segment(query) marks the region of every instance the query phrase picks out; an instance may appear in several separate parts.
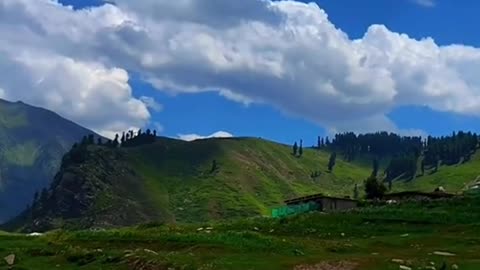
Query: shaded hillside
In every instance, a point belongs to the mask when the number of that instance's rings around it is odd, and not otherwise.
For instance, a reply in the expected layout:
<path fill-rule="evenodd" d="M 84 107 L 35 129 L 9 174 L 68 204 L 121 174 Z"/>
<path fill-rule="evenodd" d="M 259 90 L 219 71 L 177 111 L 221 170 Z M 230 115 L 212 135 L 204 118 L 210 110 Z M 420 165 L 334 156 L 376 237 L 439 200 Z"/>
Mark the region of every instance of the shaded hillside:
<path fill-rule="evenodd" d="M 9 223 L 6 227 L 27 224 L 25 230 L 42 231 L 58 227 L 75 227 L 79 228 L 96 227 L 108 227 L 113 225 L 122 226 L 154 220 L 162 220 L 155 207 L 151 204 L 141 179 L 130 167 L 125 156 L 126 152 L 111 148 L 91 145 L 75 146 L 63 159 L 61 168 L 55 177 L 48 192 L 43 192 L 30 208 L 25 211 L 18 217 Z"/>
<path fill-rule="evenodd" d="M 310 149 L 305 150 L 301 159 L 292 155 L 290 147 L 267 141 L 247 138 L 237 139 L 212 139 L 187 142 L 159 137 L 155 143 L 137 147 L 119 148 L 90 145 L 73 151 L 66 155 L 62 166 L 53 183 L 49 194 L 41 195 L 34 208 L 28 210 L 21 216 L 8 224 L 7 228 L 16 228 L 27 225 L 24 229 L 38 231 L 60 226 L 105 227 L 129 225 L 153 221 L 168 222 L 191 222 L 263 215 L 268 215 L 271 207 L 281 204 L 283 200 L 297 196 L 320 192 L 332 195 L 352 195 L 354 183 L 362 182 L 369 174 L 369 169 L 356 166 L 339 160 L 332 174 L 326 171 L 329 153 Z M 315 178 L 310 177 L 313 171 L 319 171 L 320 175 Z"/>
<path fill-rule="evenodd" d="M 24 210 L 26 205 L 31 202 L 35 191 L 47 186 L 58 170 L 62 156 L 69 150 L 72 144 L 83 136 L 92 132 L 47 110 L 35 107 L 20 102 L 12 103 L 0 99 L 0 222 Z"/>

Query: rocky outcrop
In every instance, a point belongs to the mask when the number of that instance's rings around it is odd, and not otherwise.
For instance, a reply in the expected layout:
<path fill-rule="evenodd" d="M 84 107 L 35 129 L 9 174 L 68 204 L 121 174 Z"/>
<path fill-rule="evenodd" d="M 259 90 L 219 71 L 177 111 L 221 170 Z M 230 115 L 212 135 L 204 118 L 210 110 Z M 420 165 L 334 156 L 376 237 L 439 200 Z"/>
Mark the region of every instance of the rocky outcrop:
<path fill-rule="evenodd" d="M 125 159 L 125 154 L 121 149 L 90 145 L 88 146 L 77 146 L 64 156 L 60 170 L 55 177 L 49 190 L 42 193 L 34 204 L 17 218 L 10 222 L 6 227 L 15 228 L 21 227 L 23 231 L 29 232 L 33 231 L 40 232 L 60 227 L 75 228 L 81 229 L 85 228 L 126 226 L 151 221 L 159 221 L 160 219 L 149 205 L 149 201 L 138 199 L 147 197 L 141 180 L 129 166 Z"/>

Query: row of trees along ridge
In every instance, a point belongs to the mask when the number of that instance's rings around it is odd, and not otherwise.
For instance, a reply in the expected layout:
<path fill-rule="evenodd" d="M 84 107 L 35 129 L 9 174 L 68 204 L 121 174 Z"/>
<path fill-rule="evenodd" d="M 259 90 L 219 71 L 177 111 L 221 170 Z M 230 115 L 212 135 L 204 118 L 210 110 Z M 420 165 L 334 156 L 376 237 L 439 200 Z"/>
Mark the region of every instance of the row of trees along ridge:
<path fill-rule="evenodd" d="M 121 138 L 118 133 L 113 140 L 107 140 L 104 142 L 101 137 L 97 138 L 96 144 L 114 148 L 117 147 L 133 147 L 151 143 L 155 142 L 156 138 L 157 138 L 157 134 L 156 130 L 152 130 L 148 129 L 144 132 L 140 129 L 137 133 L 131 130 L 123 132 Z M 87 145 L 91 145 L 95 144 L 95 135 L 91 134 L 87 136 L 84 136 L 79 144 L 75 143 L 72 148 L 75 148 L 81 146 Z"/>
<path fill-rule="evenodd" d="M 379 160 L 384 159 L 390 161 L 384 172 L 387 180 L 396 178 L 401 176 L 405 178 L 415 178 L 418 170 L 423 175 L 426 169 L 432 169 L 432 172 L 436 172 L 441 164 L 450 165 L 462 163 L 469 160 L 479 147 L 479 137 L 476 133 L 459 131 L 460 132 L 454 132 L 449 136 L 434 137 L 430 136 L 423 138 L 419 136 L 401 136 L 395 133 L 381 132 L 362 134 L 356 134 L 352 132 L 348 132 L 336 134 L 333 138 L 317 136 L 317 148 L 328 150 L 331 154 L 328 165 L 328 170 L 332 171 L 335 164 L 335 160 L 338 154 L 343 157 L 346 161 L 353 161 L 359 157 L 363 158 L 367 157 L 373 160 L 373 170 L 376 176 L 379 169 Z M 303 155 L 302 140 L 299 147 L 296 142 L 293 146 L 293 155 L 300 157 Z"/>

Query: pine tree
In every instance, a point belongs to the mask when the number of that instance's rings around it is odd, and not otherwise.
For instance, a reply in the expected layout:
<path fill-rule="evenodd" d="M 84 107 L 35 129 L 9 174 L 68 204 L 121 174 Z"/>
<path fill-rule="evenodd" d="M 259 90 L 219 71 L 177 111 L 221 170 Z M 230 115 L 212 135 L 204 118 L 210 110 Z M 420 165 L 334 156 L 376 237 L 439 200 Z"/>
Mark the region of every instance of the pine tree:
<path fill-rule="evenodd" d="M 103 145 L 102 139 L 103 138 L 99 137 L 97 139 L 97 145 L 101 145 L 99 146 Z"/>
<path fill-rule="evenodd" d="M 318 136 L 317 141 L 317 147 L 319 150 L 322 146 L 321 138 L 322 137 Z"/>
<path fill-rule="evenodd" d="M 125 143 L 126 139 L 125 131 L 124 133 L 123 131 L 120 141 L 122 145 Z"/>
<path fill-rule="evenodd" d="M 371 176 L 366 180 L 364 185 L 365 187 L 366 198 L 369 199 L 373 199 L 382 198 L 386 190 L 385 186 L 377 180 L 377 178 L 373 176 Z"/>
<path fill-rule="evenodd" d="M 297 142 L 295 142 L 293 146 L 293 153 L 292 153 L 295 157 L 297 155 L 298 147 Z"/>
<path fill-rule="evenodd" d="M 213 159 L 211 168 L 210 173 L 211 173 L 215 172 L 218 168 L 218 165 L 216 160 L 214 160 Z"/>
<path fill-rule="evenodd" d="M 119 140 L 118 142 L 119 136 L 120 135 L 116 134 L 114 139 L 112 143 L 112 144 L 113 147 L 117 147 L 119 144 Z"/>
<path fill-rule="evenodd" d="M 332 172 L 334 167 L 336 163 L 336 152 L 332 152 L 329 159 L 328 168 L 329 171 Z"/>
<path fill-rule="evenodd" d="M 157 137 L 157 131 L 155 130 L 153 130 L 153 136 L 156 137 Z"/>
<path fill-rule="evenodd" d="M 372 176 L 375 176 L 376 177 L 378 173 L 379 167 L 379 163 L 377 158 L 374 158 L 373 161 L 373 165 Z"/>

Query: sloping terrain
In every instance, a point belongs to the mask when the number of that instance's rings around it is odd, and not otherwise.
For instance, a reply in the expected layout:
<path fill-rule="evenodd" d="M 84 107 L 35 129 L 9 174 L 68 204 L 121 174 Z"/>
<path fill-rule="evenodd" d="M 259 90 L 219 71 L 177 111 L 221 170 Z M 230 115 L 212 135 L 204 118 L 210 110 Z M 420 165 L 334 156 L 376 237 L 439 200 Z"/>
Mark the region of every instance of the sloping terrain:
<path fill-rule="evenodd" d="M 59 167 L 62 157 L 71 147 L 73 143 L 79 141 L 84 135 L 92 134 L 92 132 L 47 110 L 35 107 L 20 102 L 12 103 L 0 99 L 0 222 L 19 213 L 31 202 L 35 192 L 44 187 L 48 186 Z"/>
<path fill-rule="evenodd" d="M 159 137 L 155 143 L 131 148 L 114 148 L 103 146 L 90 145 L 67 154 L 47 196 L 32 209 L 10 223 L 8 227 L 17 228 L 27 223 L 26 230 L 45 230 L 61 226 L 102 227 L 132 225 L 151 221 L 170 222 L 193 222 L 263 215 L 269 215 L 271 207 L 278 206 L 284 199 L 320 192 L 331 195 L 353 195 L 354 183 L 361 183 L 370 173 L 368 168 L 359 167 L 339 160 L 332 173 L 326 171 L 329 153 L 306 148 L 302 157 L 292 156 L 290 147 L 263 140 L 247 138 L 198 140 L 193 142 L 187 142 Z M 310 175 L 316 170 L 321 174 L 313 179 Z"/>
<path fill-rule="evenodd" d="M 408 190 L 431 191 L 436 187 L 441 186 L 445 188 L 447 192 L 457 192 L 465 190 L 472 184 L 479 180 L 480 180 L 480 153 L 476 152 L 469 161 L 464 163 L 450 166 L 441 166 L 437 172 L 435 172 L 431 169 L 426 171 L 424 176 L 418 175 L 415 180 L 409 181 L 399 181 L 394 184 L 394 190 Z"/>
<path fill-rule="evenodd" d="M 332 173 L 327 170 L 330 153 L 324 150 L 305 149 L 301 157 L 294 156 L 290 146 L 253 138 L 208 139 L 189 142 L 167 138 L 156 138 L 155 142 L 133 147 L 120 147 L 89 145 L 82 145 L 67 154 L 48 194 L 44 194 L 35 205 L 5 227 L 9 229 L 22 229 L 28 231 L 42 231 L 60 227 L 69 228 L 113 227 L 133 225 L 150 222 L 187 223 L 270 215 L 271 208 L 281 205 L 285 199 L 317 193 L 334 196 L 353 196 L 354 185 L 359 183 L 359 194 L 363 194 L 362 182 L 371 174 L 371 167 L 358 163 L 348 163 L 338 158 Z M 450 192 L 461 191 L 465 181 L 473 177 L 480 159 L 475 154 L 469 162 L 456 166 L 443 166 L 433 175 L 428 169 L 425 175 L 410 181 L 394 181 L 393 191 L 409 189 L 431 191 L 442 184 Z"/>
<path fill-rule="evenodd" d="M 130 150 L 128 156 L 132 165 L 145 181 L 152 198 L 160 205 L 165 205 L 172 220 L 183 221 L 195 221 L 256 215 L 269 215 L 271 207 L 278 205 L 288 198 L 315 193 L 322 193 L 330 195 L 347 195 L 352 196 L 355 183 L 361 183 L 369 174 L 369 168 L 360 167 L 338 160 L 332 173 L 327 172 L 329 153 L 321 151 L 306 149 L 302 157 L 292 156 L 290 147 L 272 142 L 253 138 L 241 138 L 237 139 L 217 139 L 201 140 L 189 143 L 167 139 L 161 140 L 153 145 L 147 145 Z M 311 173 L 317 170 L 321 175 L 312 179 Z M 214 159 L 218 168 L 212 170 Z"/>

